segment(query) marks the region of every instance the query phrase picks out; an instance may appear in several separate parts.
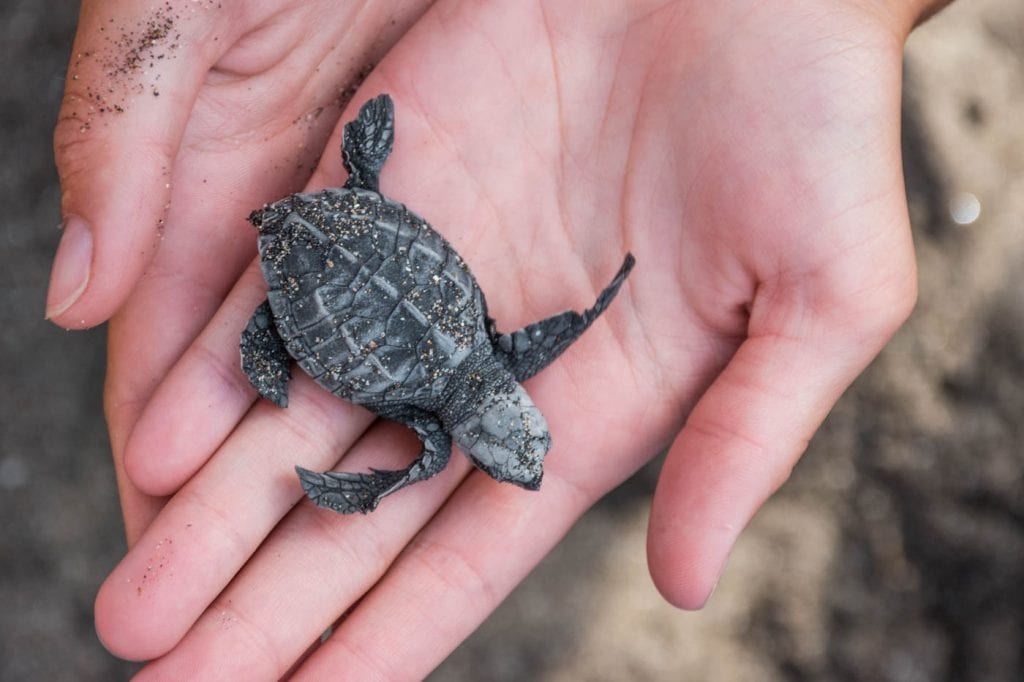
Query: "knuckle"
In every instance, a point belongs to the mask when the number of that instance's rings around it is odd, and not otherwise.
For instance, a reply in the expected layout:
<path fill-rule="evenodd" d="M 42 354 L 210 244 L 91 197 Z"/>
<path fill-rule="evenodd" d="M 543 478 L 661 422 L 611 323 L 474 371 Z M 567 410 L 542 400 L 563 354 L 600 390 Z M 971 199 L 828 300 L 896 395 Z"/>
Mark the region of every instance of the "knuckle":
<path fill-rule="evenodd" d="M 179 141 L 175 135 L 168 135 L 161 127 L 159 117 L 147 116 L 144 112 L 130 111 L 116 104 L 110 105 L 94 104 L 82 86 L 77 83 L 66 91 L 53 132 L 54 159 L 63 184 L 93 177 L 96 169 L 129 164 L 149 169 L 163 166 L 163 170 L 168 170 L 178 152 Z"/>
<path fill-rule="evenodd" d="M 91 87 L 78 80 L 68 80 L 54 132 L 54 145 L 56 160 L 59 167 L 89 154 L 90 148 L 101 147 L 97 143 L 104 127 L 98 125 L 97 117 L 108 114 L 107 107 L 98 107 L 93 102 Z"/>
<path fill-rule="evenodd" d="M 395 665 L 384 656 L 378 654 L 379 648 L 372 643 L 368 646 L 356 639 L 351 638 L 348 632 L 338 631 L 333 634 L 322 646 L 318 660 L 319 666 L 316 670 L 345 670 L 348 679 L 365 680 L 382 680 L 401 679 Z"/>
<path fill-rule="evenodd" d="M 893 335 L 909 317 L 914 307 L 917 297 L 916 270 L 912 267 L 889 277 L 882 277 L 877 280 L 862 301 L 857 304 L 857 325 L 865 336 L 876 338 L 887 339 Z"/>
<path fill-rule="evenodd" d="M 831 273 L 816 280 L 812 306 L 820 315 L 837 329 L 865 340 L 888 339 L 906 321 L 913 309 L 917 296 L 916 268 L 912 258 L 899 268 L 871 272 L 854 276 L 847 272 Z"/>
<path fill-rule="evenodd" d="M 102 153 L 102 146 L 96 141 L 96 133 L 76 115 L 62 112 L 54 130 L 54 155 L 57 168 L 62 181 L 66 183 L 81 175 L 98 163 L 97 155 Z"/>
<path fill-rule="evenodd" d="M 468 603 L 483 604 L 498 604 L 500 597 L 490 579 L 478 564 L 457 547 L 441 542 L 420 538 L 411 543 L 410 550 L 407 555 L 420 574 L 431 575 L 436 583 L 443 587 L 443 591 L 450 595 L 458 595 Z"/>

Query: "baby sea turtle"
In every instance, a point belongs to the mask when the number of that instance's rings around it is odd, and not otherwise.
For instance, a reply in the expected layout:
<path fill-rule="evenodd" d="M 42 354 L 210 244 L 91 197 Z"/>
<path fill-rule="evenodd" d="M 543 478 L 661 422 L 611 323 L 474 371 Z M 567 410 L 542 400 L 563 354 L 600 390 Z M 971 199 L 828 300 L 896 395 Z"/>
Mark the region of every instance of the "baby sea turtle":
<path fill-rule="evenodd" d="M 393 143 L 393 104 L 386 93 L 366 103 L 344 130 L 343 160 L 350 177 L 343 188 L 291 195 L 254 212 L 249 219 L 258 228 L 261 268 L 270 291 L 241 335 L 242 368 L 260 395 L 285 408 L 291 358 L 326 390 L 412 428 L 423 442 L 423 451 L 409 467 L 399 470 L 372 470 L 368 473 L 316 472 L 296 467 L 304 491 L 316 504 L 344 513 L 372 511 L 385 495 L 439 473 L 447 464 L 453 439 L 478 467 L 496 479 L 534 490 L 541 484 L 543 460 L 552 443 L 545 420 L 520 384 L 557 358 L 610 303 L 635 262 L 631 254 L 592 308 L 582 313 L 568 311 L 503 335 L 488 314 L 484 296 L 466 264 L 448 243 L 419 216 L 378 192 L 378 176 Z"/>

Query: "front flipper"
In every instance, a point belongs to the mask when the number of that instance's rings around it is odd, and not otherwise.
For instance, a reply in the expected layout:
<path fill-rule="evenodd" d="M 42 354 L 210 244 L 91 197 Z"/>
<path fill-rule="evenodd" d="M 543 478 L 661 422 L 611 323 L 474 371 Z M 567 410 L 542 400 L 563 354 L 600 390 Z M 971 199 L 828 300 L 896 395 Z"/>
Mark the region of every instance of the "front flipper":
<path fill-rule="evenodd" d="M 619 271 L 610 283 L 598 296 L 594 306 L 581 313 L 568 311 L 529 325 L 512 333 L 501 334 L 496 330 L 493 320 L 488 319 L 488 330 L 495 353 L 520 383 L 533 376 L 557 358 L 577 339 L 608 306 L 635 264 L 633 254 L 627 254 Z"/>
<path fill-rule="evenodd" d="M 394 113 L 392 100 L 388 94 L 381 94 L 365 103 L 361 108 L 356 119 L 346 124 L 344 128 L 342 156 L 344 165 L 349 173 L 345 188 L 360 188 L 378 191 L 379 175 L 383 165 L 392 150 L 394 135 Z"/>
<path fill-rule="evenodd" d="M 269 303 L 265 300 L 256 309 L 246 328 L 242 332 L 240 341 L 241 361 L 243 371 L 261 396 L 281 407 L 287 407 L 287 382 L 290 377 L 289 365 L 290 357 L 281 338 L 276 329 Z"/>
<path fill-rule="evenodd" d="M 296 466 L 297 472 L 306 495 L 317 505 L 345 514 L 358 512 L 364 514 L 374 510 L 382 498 L 406 486 L 431 477 L 443 470 L 449 461 L 451 449 L 451 439 L 437 419 L 425 414 L 407 422 L 417 433 L 422 440 L 424 447 L 422 453 L 409 467 L 399 470 L 385 470 L 371 469 L 371 473 L 326 472 L 318 473 Z"/>

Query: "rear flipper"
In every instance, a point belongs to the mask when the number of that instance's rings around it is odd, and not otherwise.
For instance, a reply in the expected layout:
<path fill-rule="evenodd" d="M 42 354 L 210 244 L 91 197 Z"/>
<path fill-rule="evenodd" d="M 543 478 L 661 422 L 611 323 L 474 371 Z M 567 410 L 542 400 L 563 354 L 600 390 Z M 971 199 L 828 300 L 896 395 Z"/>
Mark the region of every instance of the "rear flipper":
<path fill-rule="evenodd" d="M 290 357 L 281 338 L 276 329 L 269 303 L 265 300 L 256 309 L 246 328 L 241 335 L 240 344 L 242 368 L 249 380 L 261 396 L 281 407 L 287 407 L 287 382 L 290 377 L 289 365 Z"/>
<path fill-rule="evenodd" d="M 449 461 L 452 441 L 439 422 L 432 417 L 423 417 L 410 425 L 422 439 L 424 447 L 422 453 L 409 467 L 399 470 L 383 470 L 371 469 L 371 473 L 315 472 L 299 467 L 295 467 L 306 495 L 317 505 L 344 514 L 365 513 L 375 510 L 382 498 L 406 486 L 431 477 L 443 470 Z"/>
<path fill-rule="evenodd" d="M 609 284 L 598 296 L 594 306 L 582 312 L 568 311 L 529 325 L 512 333 L 500 334 L 495 328 L 493 320 L 488 320 L 488 329 L 495 353 L 520 383 L 537 373 L 557 358 L 576 340 L 609 305 L 635 264 L 633 254 L 627 254 L 620 269 Z"/>

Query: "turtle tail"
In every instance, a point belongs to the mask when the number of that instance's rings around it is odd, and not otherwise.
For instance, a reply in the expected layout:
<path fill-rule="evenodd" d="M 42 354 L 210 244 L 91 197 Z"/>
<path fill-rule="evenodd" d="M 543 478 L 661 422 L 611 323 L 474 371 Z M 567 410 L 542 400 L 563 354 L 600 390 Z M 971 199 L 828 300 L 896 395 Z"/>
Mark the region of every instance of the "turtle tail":
<path fill-rule="evenodd" d="M 361 108 L 356 119 L 346 124 L 344 130 L 342 156 L 344 164 L 349 174 L 349 178 L 345 185 L 346 189 L 360 188 L 378 191 L 379 173 L 392 148 L 394 135 L 394 123 L 393 104 L 389 94 L 382 94 L 365 103 Z"/>

